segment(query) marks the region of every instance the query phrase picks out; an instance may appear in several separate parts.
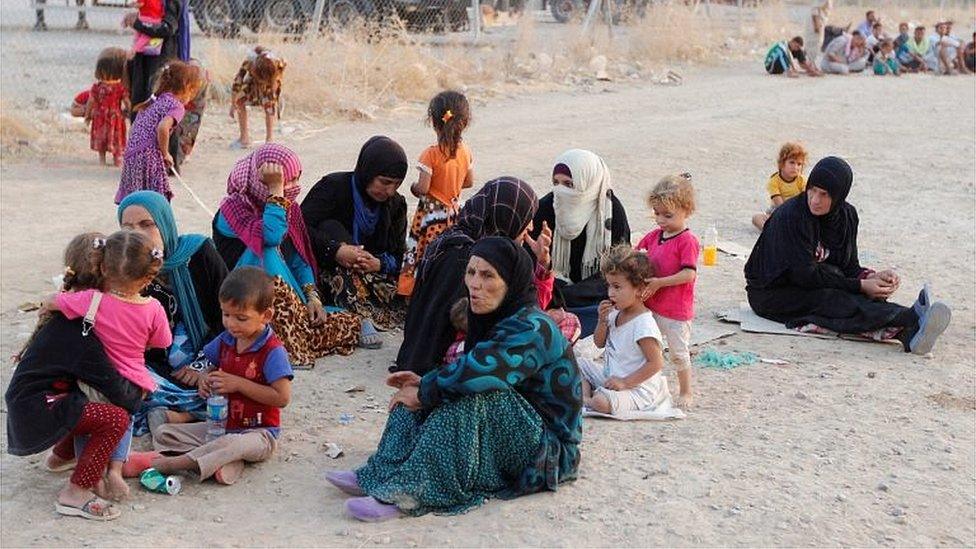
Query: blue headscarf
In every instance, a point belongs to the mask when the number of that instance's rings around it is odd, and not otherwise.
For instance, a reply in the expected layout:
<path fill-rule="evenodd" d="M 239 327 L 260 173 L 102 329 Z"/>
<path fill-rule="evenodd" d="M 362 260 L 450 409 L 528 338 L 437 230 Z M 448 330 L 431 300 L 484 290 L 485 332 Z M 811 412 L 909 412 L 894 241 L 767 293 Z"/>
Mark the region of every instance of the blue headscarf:
<path fill-rule="evenodd" d="M 352 237 L 353 237 L 353 244 L 361 244 L 361 237 L 371 236 L 374 231 L 379 218 L 380 209 L 378 204 L 367 205 L 357 185 L 357 179 L 354 174 L 351 178 L 352 193 L 354 205 L 354 213 Z"/>
<path fill-rule="evenodd" d="M 168 275 L 175 294 L 178 309 L 181 313 L 182 319 L 194 351 L 202 348 L 209 330 L 200 307 L 188 266 L 190 259 L 209 238 L 198 234 L 179 235 L 170 204 L 163 195 L 152 191 L 137 191 L 127 196 L 118 206 L 117 215 L 120 223 L 125 209 L 134 205 L 144 207 L 153 219 L 162 236 L 164 252 L 164 261 L 161 272 Z"/>

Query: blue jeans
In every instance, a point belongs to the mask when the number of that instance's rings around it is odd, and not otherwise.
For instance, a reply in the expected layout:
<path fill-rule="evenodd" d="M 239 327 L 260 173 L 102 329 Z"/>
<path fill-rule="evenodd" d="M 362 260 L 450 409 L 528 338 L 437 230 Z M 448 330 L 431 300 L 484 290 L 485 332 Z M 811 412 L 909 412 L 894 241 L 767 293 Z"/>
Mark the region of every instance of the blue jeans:
<path fill-rule="evenodd" d="M 126 462 L 130 451 L 133 433 L 133 425 L 130 419 L 129 426 L 115 449 L 110 456 L 110 461 L 117 462 Z M 89 438 L 86 434 L 85 436 L 76 436 L 74 439 L 75 456 L 81 456 Z"/>

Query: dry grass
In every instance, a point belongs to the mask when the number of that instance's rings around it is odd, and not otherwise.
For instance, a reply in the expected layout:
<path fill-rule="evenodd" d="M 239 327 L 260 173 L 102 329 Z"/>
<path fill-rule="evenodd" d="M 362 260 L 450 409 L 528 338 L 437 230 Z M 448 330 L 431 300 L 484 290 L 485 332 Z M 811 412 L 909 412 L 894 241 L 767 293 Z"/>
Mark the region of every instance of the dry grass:
<path fill-rule="evenodd" d="M 17 156 L 32 151 L 36 152 L 36 142 L 41 134 L 20 112 L 9 108 L 4 103 L 0 105 L 0 152 L 4 157 Z"/>
<path fill-rule="evenodd" d="M 466 34 L 438 43 L 396 28 L 380 30 L 363 25 L 301 41 L 265 36 L 249 41 L 202 39 L 195 41 L 196 55 L 203 59 L 214 80 L 212 104 L 224 111 L 232 80 L 249 50 L 259 43 L 273 48 L 288 61 L 283 96 L 286 120 L 305 120 L 310 125 L 338 118 L 368 118 L 403 109 L 421 113 L 428 98 L 444 88 L 461 89 L 477 102 L 496 94 L 524 93 L 528 90 L 591 85 L 599 74 L 615 80 L 661 81 L 660 74 L 689 63 L 719 63 L 732 58 L 759 57 L 770 43 L 802 32 L 801 23 L 790 19 L 791 6 L 798 0 L 773 0 L 740 12 L 733 7 L 713 5 L 708 15 L 681 2 L 651 6 L 644 18 L 634 18 L 610 32 L 600 23 L 585 37 L 579 25 L 538 24 L 533 17 L 522 17 L 508 33 L 491 32 L 492 39 L 473 45 Z M 901 0 L 871 0 L 892 33 L 900 21 L 921 22 L 930 27 L 935 20 L 953 19 L 960 23 L 957 34 L 966 35 L 966 27 L 972 23 L 972 0 L 957 0 L 941 11 L 938 3 Z M 53 143 L 75 138 L 53 111 L 28 117 L 38 123 L 29 125 L 17 118 L 20 112 L 8 103 L 0 106 L 4 154 L 23 150 L 23 143 Z M 830 24 L 860 23 L 864 8 L 837 6 Z"/>

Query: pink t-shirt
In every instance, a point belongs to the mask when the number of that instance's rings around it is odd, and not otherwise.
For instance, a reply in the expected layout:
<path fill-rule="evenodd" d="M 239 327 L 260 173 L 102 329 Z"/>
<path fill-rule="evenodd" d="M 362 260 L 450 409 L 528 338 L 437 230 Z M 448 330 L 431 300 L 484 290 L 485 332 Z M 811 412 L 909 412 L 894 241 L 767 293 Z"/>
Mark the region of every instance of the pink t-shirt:
<path fill-rule="evenodd" d="M 172 336 L 164 309 L 156 299 L 149 299 L 147 303 L 139 304 L 123 301 L 110 294 L 103 294 L 95 319 L 94 331 L 101 342 L 109 358 L 122 376 L 147 391 L 155 391 L 156 385 L 146 366 L 145 353 L 147 348 L 168 348 L 172 343 Z M 59 293 L 56 298 L 58 309 L 69 319 L 84 317 L 88 311 L 95 290 L 88 290 L 74 293 Z"/>
<path fill-rule="evenodd" d="M 659 228 L 646 235 L 637 245 L 637 249 L 646 251 L 656 277 L 666 277 L 676 274 L 685 268 L 696 269 L 700 248 L 699 241 L 691 231 L 687 229 L 671 237 L 663 238 L 663 230 Z M 694 282 L 661 288 L 645 301 L 645 305 L 655 313 L 673 320 L 688 321 L 694 317 Z"/>

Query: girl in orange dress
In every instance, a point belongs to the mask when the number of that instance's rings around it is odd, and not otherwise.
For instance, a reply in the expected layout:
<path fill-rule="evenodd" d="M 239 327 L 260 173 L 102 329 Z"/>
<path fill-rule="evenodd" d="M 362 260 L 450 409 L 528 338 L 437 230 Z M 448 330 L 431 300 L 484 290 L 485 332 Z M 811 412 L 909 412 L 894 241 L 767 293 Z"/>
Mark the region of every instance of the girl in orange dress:
<path fill-rule="evenodd" d="M 474 178 L 472 153 L 462 139 L 462 134 L 471 120 L 470 107 L 465 95 L 454 91 L 444 91 L 435 96 L 429 104 L 428 117 L 437 135 L 437 143 L 429 147 L 421 154 L 418 167 L 420 172 L 418 181 L 411 186 L 411 192 L 419 199 L 418 206 L 413 218 L 407 240 L 407 251 L 404 258 L 398 285 L 398 294 L 407 297 L 412 294 L 415 270 L 423 256 L 426 246 L 455 222 L 455 218 L 460 208 L 461 189 L 472 187 Z"/>

